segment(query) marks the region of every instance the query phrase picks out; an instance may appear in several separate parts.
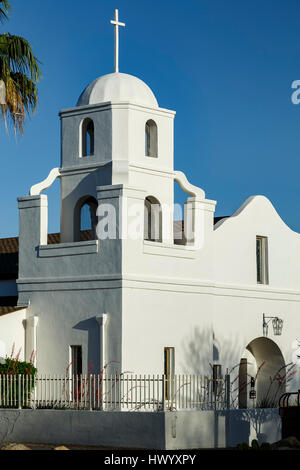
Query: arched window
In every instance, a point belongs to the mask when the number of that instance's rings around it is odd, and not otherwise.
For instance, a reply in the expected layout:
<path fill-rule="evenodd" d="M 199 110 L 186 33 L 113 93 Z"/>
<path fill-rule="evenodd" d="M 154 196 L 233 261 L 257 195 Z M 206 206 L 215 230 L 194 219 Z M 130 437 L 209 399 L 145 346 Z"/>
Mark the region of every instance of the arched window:
<path fill-rule="evenodd" d="M 98 206 L 97 201 L 94 197 L 86 196 L 81 198 L 76 205 L 74 213 L 74 241 L 96 240 L 97 214 L 97 208 Z"/>
<path fill-rule="evenodd" d="M 87 119 L 84 119 L 81 125 L 81 156 L 84 157 L 90 156 L 94 154 L 94 125 L 93 121 L 89 118 L 85 118 Z"/>
<path fill-rule="evenodd" d="M 158 136 L 157 127 L 156 123 L 152 120 L 148 120 L 145 126 L 145 155 L 148 157 L 158 157 Z"/>
<path fill-rule="evenodd" d="M 150 196 L 145 199 L 144 225 L 144 239 L 146 240 L 160 242 L 162 241 L 162 213 L 161 206 L 158 200 L 152 196 Z"/>

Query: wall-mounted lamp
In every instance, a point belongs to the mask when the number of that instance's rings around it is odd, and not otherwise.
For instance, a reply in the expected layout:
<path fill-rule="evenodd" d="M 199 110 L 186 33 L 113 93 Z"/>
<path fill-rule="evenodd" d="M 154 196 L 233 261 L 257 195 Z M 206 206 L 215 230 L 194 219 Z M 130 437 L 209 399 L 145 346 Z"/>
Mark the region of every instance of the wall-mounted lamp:
<path fill-rule="evenodd" d="M 268 325 L 271 320 L 272 320 L 273 329 L 274 335 L 281 335 L 282 333 L 283 324 L 283 320 L 277 317 L 267 316 L 266 317 L 264 313 L 263 316 L 263 334 L 266 338 L 268 334 Z M 265 320 L 268 319 L 268 321 Z"/>

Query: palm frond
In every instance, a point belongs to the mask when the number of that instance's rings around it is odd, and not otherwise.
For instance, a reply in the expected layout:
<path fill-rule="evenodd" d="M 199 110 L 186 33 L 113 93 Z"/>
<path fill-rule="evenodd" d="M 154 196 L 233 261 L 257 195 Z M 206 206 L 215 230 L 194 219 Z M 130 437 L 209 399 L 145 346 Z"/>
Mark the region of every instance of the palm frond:
<path fill-rule="evenodd" d="M 30 79 L 25 75 L 20 73 L 11 73 L 11 77 L 20 95 L 22 102 L 24 108 L 28 114 L 34 112 L 38 103 L 37 87 L 34 81 Z"/>
<path fill-rule="evenodd" d="M 1 107 L 2 115 L 7 127 L 7 117 L 9 117 L 15 132 L 18 130 L 22 135 L 26 112 L 28 115 L 35 111 L 38 101 L 37 82 L 41 75 L 38 64 L 38 61 L 33 54 L 30 44 L 24 38 L 17 36 L 13 36 L 8 33 L 0 35 L 0 63 Z"/>
<path fill-rule="evenodd" d="M 13 122 L 15 134 L 18 128 L 21 134 L 23 134 L 23 123 L 25 119 L 24 106 L 22 101 L 22 97 L 18 88 L 16 84 L 12 78 L 9 78 L 6 84 L 6 95 L 7 109 Z"/>
<path fill-rule="evenodd" d="M 11 7 L 9 2 L 7 1 L 9 0 L 0 0 L 0 22 L 3 22 L 8 19 L 8 17 L 7 15 Z"/>
<path fill-rule="evenodd" d="M 21 37 L 12 35 L 5 33 L 0 36 L 0 55 L 5 57 L 9 68 L 13 72 L 19 72 L 25 74 L 29 74 L 31 79 L 38 81 L 41 75 L 39 67 L 37 58 L 33 54 L 31 46 L 27 40 Z"/>

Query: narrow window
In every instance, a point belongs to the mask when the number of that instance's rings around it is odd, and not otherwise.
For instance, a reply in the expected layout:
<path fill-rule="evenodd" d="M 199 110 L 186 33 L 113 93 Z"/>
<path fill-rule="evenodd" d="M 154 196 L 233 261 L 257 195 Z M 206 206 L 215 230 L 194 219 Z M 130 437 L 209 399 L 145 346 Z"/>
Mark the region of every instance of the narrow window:
<path fill-rule="evenodd" d="M 222 389 L 222 366 L 218 364 L 213 364 L 213 392 L 215 395 L 216 396 L 219 394 Z"/>
<path fill-rule="evenodd" d="M 248 376 L 247 371 L 247 367 L 248 363 L 246 358 L 242 358 L 240 361 L 239 369 L 238 382 L 238 407 L 241 409 L 247 408 L 247 383 L 249 379 Z"/>
<path fill-rule="evenodd" d="M 82 373 L 82 346 L 81 346 L 74 345 L 70 346 L 71 352 L 71 375 L 80 376 Z"/>
<path fill-rule="evenodd" d="M 145 199 L 144 234 L 144 239 L 146 240 L 160 242 L 162 241 L 162 215 L 161 206 L 159 202 L 156 198 L 150 196 Z"/>
<path fill-rule="evenodd" d="M 157 131 L 157 127 L 156 123 L 152 120 L 148 120 L 145 126 L 145 155 L 148 157 L 158 157 L 158 147 L 157 138 L 158 140 Z"/>
<path fill-rule="evenodd" d="M 82 122 L 81 131 L 81 153 L 82 157 L 85 157 L 90 156 L 94 154 L 94 125 L 93 121 L 89 118 L 87 118 Z"/>
<path fill-rule="evenodd" d="M 260 284 L 268 284 L 268 241 L 267 237 L 257 236 L 256 239 L 256 256 L 257 278 L 257 283 Z"/>
<path fill-rule="evenodd" d="M 164 350 L 164 364 L 165 386 L 165 397 L 168 401 L 171 398 L 173 386 L 174 384 L 172 378 L 174 377 L 175 373 L 175 348 L 173 347 L 165 347 Z"/>
<path fill-rule="evenodd" d="M 192 245 L 192 233 L 188 233 L 189 231 L 192 232 L 193 220 L 189 220 L 193 218 L 193 211 L 188 211 L 188 199 L 189 195 L 185 192 L 176 180 L 174 180 L 174 203 L 173 220 L 173 224 L 174 244 L 181 245 L 186 245 L 188 241 Z"/>

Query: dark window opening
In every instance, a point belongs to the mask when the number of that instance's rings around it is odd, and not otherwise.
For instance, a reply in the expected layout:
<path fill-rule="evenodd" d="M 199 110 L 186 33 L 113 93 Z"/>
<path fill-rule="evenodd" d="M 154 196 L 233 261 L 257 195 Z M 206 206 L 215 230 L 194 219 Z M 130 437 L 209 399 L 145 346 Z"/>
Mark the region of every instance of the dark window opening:
<path fill-rule="evenodd" d="M 82 157 L 85 157 L 90 156 L 94 154 L 94 124 L 92 120 L 88 118 L 87 118 L 83 121 L 82 126 L 81 132 L 82 152 Z"/>
<path fill-rule="evenodd" d="M 80 376 L 82 373 L 82 346 L 76 346 L 78 345 L 74 346 L 71 346 L 71 361 L 72 375 L 75 376 Z"/>

